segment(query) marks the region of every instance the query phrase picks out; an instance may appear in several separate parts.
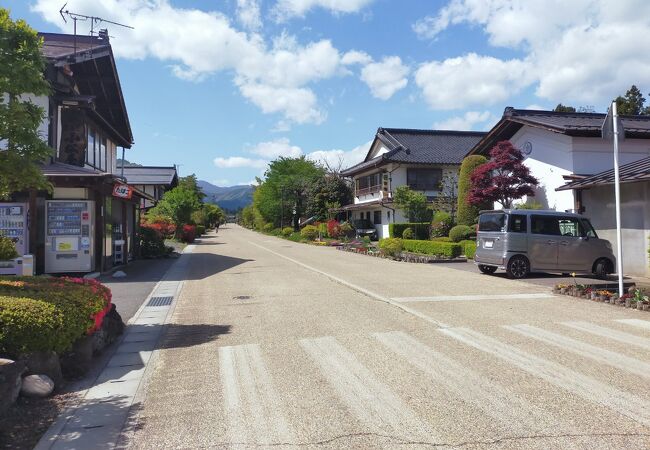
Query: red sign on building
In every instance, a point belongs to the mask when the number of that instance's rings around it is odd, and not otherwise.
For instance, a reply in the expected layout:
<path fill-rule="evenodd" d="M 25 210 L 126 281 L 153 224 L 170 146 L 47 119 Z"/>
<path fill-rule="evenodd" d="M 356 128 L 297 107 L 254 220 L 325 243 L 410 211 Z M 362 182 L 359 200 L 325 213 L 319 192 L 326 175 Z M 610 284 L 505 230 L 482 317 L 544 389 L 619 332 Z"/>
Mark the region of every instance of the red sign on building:
<path fill-rule="evenodd" d="M 123 184 L 115 184 L 113 188 L 113 192 L 112 195 L 119 198 L 127 199 L 131 199 L 133 191 L 133 190 L 130 186 Z"/>

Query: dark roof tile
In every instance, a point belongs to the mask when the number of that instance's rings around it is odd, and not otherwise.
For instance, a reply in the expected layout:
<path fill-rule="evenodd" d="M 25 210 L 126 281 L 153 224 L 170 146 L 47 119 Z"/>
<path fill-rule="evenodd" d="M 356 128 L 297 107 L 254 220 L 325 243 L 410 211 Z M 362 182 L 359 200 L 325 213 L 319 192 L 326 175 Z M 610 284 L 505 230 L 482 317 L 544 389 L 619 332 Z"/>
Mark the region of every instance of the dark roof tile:
<path fill-rule="evenodd" d="M 650 156 L 624 165 L 619 167 L 620 183 L 626 183 L 644 181 L 650 181 Z M 556 189 L 560 191 L 564 190 L 581 189 L 595 186 L 608 185 L 614 184 L 615 178 L 614 170 L 613 168 L 591 176 L 584 177 L 566 184 Z"/>

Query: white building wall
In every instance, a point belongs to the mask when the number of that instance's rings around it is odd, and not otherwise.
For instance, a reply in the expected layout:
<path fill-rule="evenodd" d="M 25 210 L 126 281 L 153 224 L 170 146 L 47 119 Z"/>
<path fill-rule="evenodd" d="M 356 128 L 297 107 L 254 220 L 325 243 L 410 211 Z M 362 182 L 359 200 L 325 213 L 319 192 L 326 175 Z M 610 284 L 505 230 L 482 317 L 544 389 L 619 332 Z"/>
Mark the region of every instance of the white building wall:
<path fill-rule="evenodd" d="M 621 185 L 621 207 L 623 258 L 623 271 L 625 275 L 650 276 L 650 270 L 648 264 L 648 240 L 650 233 L 650 183 L 646 182 L 639 183 L 627 183 Z M 613 247 L 615 256 L 617 252 L 614 192 L 614 185 L 607 185 L 581 191 L 584 208 L 584 215 L 590 219 L 599 236 L 610 241 Z"/>

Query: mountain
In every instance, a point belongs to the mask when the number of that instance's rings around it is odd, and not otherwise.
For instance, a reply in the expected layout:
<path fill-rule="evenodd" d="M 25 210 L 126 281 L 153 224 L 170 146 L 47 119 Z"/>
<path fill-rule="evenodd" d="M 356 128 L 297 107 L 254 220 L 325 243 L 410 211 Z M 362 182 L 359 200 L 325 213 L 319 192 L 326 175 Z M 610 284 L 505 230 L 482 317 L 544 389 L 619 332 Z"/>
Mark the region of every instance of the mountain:
<path fill-rule="evenodd" d="M 203 191 L 205 195 L 204 201 L 215 204 L 225 210 L 234 211 L 238 210 L 252 203 L 252 199 L 253 187 L 249 185 L 245 185 L 225 187 L 217 186 L 203 180 L 198 180 L 198 185 Z"/>

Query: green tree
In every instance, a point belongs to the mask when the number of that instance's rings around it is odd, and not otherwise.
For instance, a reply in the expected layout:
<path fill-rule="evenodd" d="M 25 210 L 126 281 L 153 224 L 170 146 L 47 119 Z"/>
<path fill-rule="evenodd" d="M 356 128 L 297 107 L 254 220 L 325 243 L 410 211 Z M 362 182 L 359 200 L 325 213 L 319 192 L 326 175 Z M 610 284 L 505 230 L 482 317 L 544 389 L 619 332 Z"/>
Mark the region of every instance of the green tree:
<path fill-rule="evenodd" d="M 568 112 L 572 113 L 576 112 L 576 108 L 571 106 L 566 106 L 560 103 L 552 110 L 555 112 Z"/>
<path fill-rule="evenodd" d="M 349 183 L 335 174 L 328 174 L 318 178 L 309 186 L 307 196 L 307 216 L 316 216 L 318 220 L 323 221 L 330 218 L 330 214 L 329 209 L 352 203 L 352 191 Z"/>
<path fill-rule="evenodd" d="M 199 204 L 203 204 L 203 200 L 205 195 L 200 186 L 199 188 L 197 177 L 194 173 L 185 177 L 180 177 L 178 187 L 191 191 L 194 195 L 196 199 Z"/>
<path fill-rule="evenodd" d="M 626 92 L 624 96 L 618 96 L 615 100 L 617 104 L 617 113 L 623 115 L 650 115 L 650 106 L 644 107 L 646 100 L 639 89 L 633 84 Z"/>
<path fill-rule="evenodd" d="M 38 129 L 45 117 L 45 111 L 30 101 L 24 94 L 39 96 L 49 95 L 50 87 L 44 77 L 45 63 L 41 53 L 42 41 L 34 30 L 23 20 L 12 21 L 7 10 L 0 7 L 0 93 L 5 93 L 0 98 L 0 198 L 6 198 L 13 192 L 34 189 L 49 189 L 50 185 L 42 174 L 39 165 L 53 152 L 38 134 Z"/>
<path fill-rule="evenodd" d="M 487 158 L 481 155 L 471 155 L 464 159 L 460 167 L 458 184 L 457 213 L 457 223 L 460 225 L 473 225 L 477 220 L 481 207 L 472 205 L 467 201 L 471 186 L 471 175 L 476 168 L 487 162 Z"/>
<path fill-rule="evenodd" d="M 265 173 L 265 179 L 260 182 L 253 195 L 253 204 L 254 210 L 259 212 L 263 220 L 277 227 L 292 222 L 295 230 L 299 229 L 299 218 L 305 214 L 309 187 L 317 180 L 325 175 L 325 170 L 314 162 L 302 156 L 298 158 L 291 158 L 281 157 L 271 162 Z"/>
<path fill-rule="evenodd" d="M 150 210 L 149 214 L 153 216 L 164 216 L 169 218 L 176 226 L 176 235 L 179 236 L 182 230 L 182 226 L 191 222 L 193 213 L 201 207 L 197 200 L 195 194 L 192 190 L 179 186 L 165 193 L 160 201 L 155 207 Z"/>
<path fill-rule="evenodd" d="M 430 210 L 427 205 L 427 201 L 426 197 L 423 193 L 414 191 L 407 186 L 403 185 L 396 188 L 396 189 L 393 195 L 393 202 L 397 208 L 402 210 L 408 218 L 409 222 L 426 222 L 429 220 Z"/>

